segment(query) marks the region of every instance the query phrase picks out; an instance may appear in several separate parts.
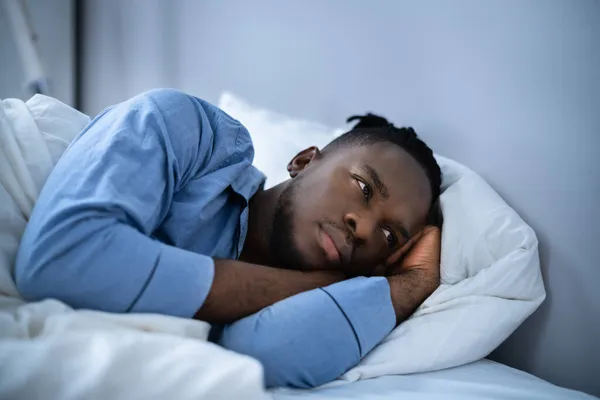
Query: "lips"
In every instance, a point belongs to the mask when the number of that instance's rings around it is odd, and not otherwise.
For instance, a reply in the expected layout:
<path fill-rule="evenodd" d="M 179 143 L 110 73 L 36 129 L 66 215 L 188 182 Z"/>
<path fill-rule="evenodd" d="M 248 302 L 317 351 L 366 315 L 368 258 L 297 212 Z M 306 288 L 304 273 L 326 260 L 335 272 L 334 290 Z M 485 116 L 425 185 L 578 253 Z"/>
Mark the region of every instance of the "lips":
<path fill-rule="evenodd" d="M 326 257 L 332 264 L 345 266 L 349 264 L 352 254 L 352 247 L 349 243 L 347 237 L 346 232 L 331 223 L 326 223 L 321 225 L 320 226 L 320 245 Z"/>
<path fill-rule="evenodd" d="M 340 254 L 335 243 L 329 234 L 323 230 L 321 230 L 321 246 L 325 253 L 327 259 L 333 263 L 339 264 L 341 260 Z"/>

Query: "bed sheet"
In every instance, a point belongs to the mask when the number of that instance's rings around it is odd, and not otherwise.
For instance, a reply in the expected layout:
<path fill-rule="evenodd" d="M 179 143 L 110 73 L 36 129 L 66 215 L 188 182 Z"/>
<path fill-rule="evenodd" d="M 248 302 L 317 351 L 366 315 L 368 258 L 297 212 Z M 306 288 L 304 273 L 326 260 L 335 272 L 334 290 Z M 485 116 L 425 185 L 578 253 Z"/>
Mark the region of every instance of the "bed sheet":
<path fill-rule="evenodd" d="M 482 360 L 467 365 L 438 371 L 405 375 L 386 376 L 349 383 L 336 382 L 313 390 L 302 390 L 280 389 L 273 391 L 273 400 L 290 400 L 294 399 L 313 400 L 325 399 L 332 400 L 340 399 L 407 400 L 469 400 L 473 399 L 524 400 L 591 400 L 597 398 L 580 392 L 559 387 L 527 373 L 493 361 Z"/>

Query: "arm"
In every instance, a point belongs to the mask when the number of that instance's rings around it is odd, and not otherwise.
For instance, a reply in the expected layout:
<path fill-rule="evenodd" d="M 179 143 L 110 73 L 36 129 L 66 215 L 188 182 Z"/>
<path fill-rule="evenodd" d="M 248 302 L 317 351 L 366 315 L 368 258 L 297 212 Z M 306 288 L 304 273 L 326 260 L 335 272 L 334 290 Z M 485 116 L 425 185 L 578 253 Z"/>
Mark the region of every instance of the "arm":
<path fill-rule="evenodd" d="M 198 99 L 173 90 L 156 90 L 141 95 L 103 112 L 76 138 L 50 175 L 37 201 L 33 214 L 22 239 L 16 265 L 16 282 L 22 296 L 29 301 L 55 297 L 76 308 L 88 308 L 114 312 L 153 312 L 185 317 L 192 317 L 205 303 L 228 302 L 232 304 L 222 316 L 214 306 L 198 316 L 221 320 L 237 319 L 290 295 L 334 282 L 331 277 L 319 278 L 293 271 L 282 272 L 255 267 L 244 270 L 243 263 L 216 261 L 225 267 L 215 275 L 215 261 L 210 257 L 173 247 L 150 238 L 169 211 L 174 194 L 190 180 L 203 174 L 202 166 L 209 162 L 216 135 L 237 135 L 245 131 L 239 123 L 223 116 L 221 111 Z M 259 294 L 253 293 L 251 283 L 257 276 Z M 242 289 L 234 285 L 237 278 L 245 285 Z M 275 287 L 281 281 L 282 289 Z"/>
<path fill-rule="evenodd" d="M 297 295 L 223 328 L 215 340 L 225 347 L 258 359 L 264 365 L 266 386 L 289 386 L 307 388 L 321 385 L 337 378 L 356 364 L 383 339 L 397 325 L 409 317 L 414 311 L 439 285 L 439 266 L 440 232 L 438 228 L 427 228 L 406 257 L 388 277 L 356 278 L 319 289 Z"/>
<path fill-rule="evenodd" d="M 264 368 L 266 385 L 270 387 L 287 386 L 306 388 L 318 386 L 337 378 L 357 363 L 394 328 L 396 319 L 390 297 L 389 286 L 385 277 L 366 278 L 359 277 L 326 287 L 299 294 L 277 303 L 252 315 L 225 327 L 215 339 L 220 345 L 237 352 L 251 356 L 259 360 Z"/>
<path fill-rule="evenodd" d="M 325 271 L 305 272 L 274 268 L 232 260 L 216 260 L 213 285 L 203 305 L 196 313 L 194 318 L 214 323 L 229 323 L 254 313 L 279 301 L 300 293 L 323 287 L 344 280 L 343 274 L 332 271 Z"/>

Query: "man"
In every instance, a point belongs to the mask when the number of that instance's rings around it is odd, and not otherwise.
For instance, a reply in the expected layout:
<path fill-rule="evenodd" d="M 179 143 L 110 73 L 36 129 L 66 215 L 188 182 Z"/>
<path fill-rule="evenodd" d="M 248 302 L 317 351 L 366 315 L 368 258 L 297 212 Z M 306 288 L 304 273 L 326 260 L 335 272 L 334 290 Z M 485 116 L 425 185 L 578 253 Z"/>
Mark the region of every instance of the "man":
<path fill-rule="evenodd" d="M 215 324 L 210 338 L 228 348 L 257 358 L 264 366 L 267 386 L 312 387 L 336 378 L 353 366 L 434 291 L 439 282 L 439 228 L 425 227 L 439 193 L 441 174 L 430 149 L 409 129 L 399 129 L 377 116 L 360 117 L 356 127 L 321 150 L 311 147 L 299 153 L 287 166 L 292 179 L 263 191 L 264 176 L 252 166 L 253 151 L 250 136 L 242 125 L 211 104 L 175 90 L 152 90 L 102 112 L 72 143 L 47 179 L 22 240 L 16 264 L 16 283 L 25 300 L 56 298 L 74 307 L 117 312 L 148 312 L 200 319 Z"/>

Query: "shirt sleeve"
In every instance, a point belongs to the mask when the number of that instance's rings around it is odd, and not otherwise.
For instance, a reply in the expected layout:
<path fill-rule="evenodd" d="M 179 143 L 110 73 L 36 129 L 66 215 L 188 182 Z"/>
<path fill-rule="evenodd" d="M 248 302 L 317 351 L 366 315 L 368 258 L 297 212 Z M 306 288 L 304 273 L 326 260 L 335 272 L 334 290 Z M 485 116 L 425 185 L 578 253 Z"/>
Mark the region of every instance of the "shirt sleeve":
<path fill-rule="evenodd" d="M 160 89 L 145 93 L 103 112 L 71 144 L 50 175 L 38 199 L 22 241 L 17 259 L 15 277 L 20 292 L 26 300 L 56 298 L 76 308 L 90 308 L 113 312 L 148 312 L 190 317 L 201 307 L 211 287 L 214 271 L 212 258 L 173 247 L 152 239 L 153 234 L 167 214 L 174 194 L 200 171 L 210 154 L 214 134 L 209 116 L 214 117 L 214 111 L 193 97 L 174 90 Z"/>
<path fill-rule="evenodd" d="M 264 368 L 266 385 L 270 387 L 289 386 L 303 388 L 315 387 L 335 379 L 354 366 L 394 328 L 396 320 L 387 280 L 382 277 L 367 278 L 361 277 L 335 284 L 325 288 L 302 293 L 279 302 L 255 314 L 224 327 L 215 340 L 224 347 L 259 359 Z"/>

